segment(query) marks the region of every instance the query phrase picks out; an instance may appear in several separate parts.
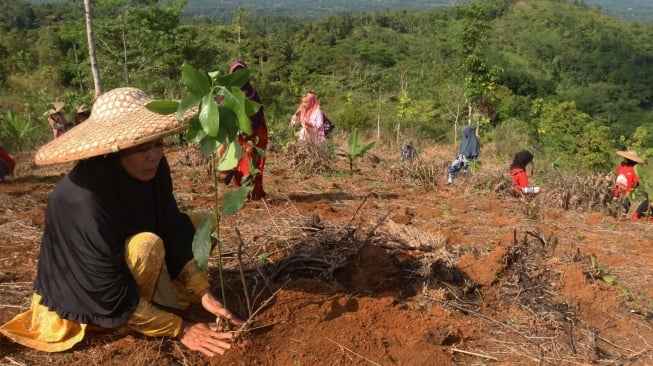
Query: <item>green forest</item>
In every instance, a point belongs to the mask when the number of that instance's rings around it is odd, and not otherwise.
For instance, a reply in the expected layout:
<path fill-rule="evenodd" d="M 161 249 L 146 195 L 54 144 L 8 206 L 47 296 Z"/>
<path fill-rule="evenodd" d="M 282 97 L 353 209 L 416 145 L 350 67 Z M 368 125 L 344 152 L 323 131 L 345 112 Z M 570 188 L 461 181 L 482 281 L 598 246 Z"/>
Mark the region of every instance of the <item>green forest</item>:
<path fill-rule="evenodd" d="M 477 127 L 483 143 L 494 143 L 506 158 L 522 147 L 534 150 L 553 167 L 591 172 L 611 172 L 617 149 L 635 149 L 645 157 L 653 156 L 653 26 L 611 17 L 596 7 L 577 1 L 549 0 L 532 1 L 494 0 L 468 3 L 426 10 L 387 10 L 370 13 L 344 13 L 319 19 L 253 12 L 241 5 L 225 21 L 203 16 L 184 16 L 186 1 L 92 0 L 93 29 L 103 90 L 127 85 L 141 88 L 154 97 L 174 99 L 185 94 L 179 75 L 183 62 L 203 72 L 225 72 L 231 60 L 241 58 L 251 66 L 253 84 L 261 93 L 275 148 L 293 139 L 287 123 L 304 93 L 313 91 L 339 131 L 350 131 L 357 127 L 369 136 L 394 143 L 410 138 L 422 144 L 453 144 L 461 126 L 470 123 Z M 83 1 L 36 4 L 18 0 L 0 2 L 0 138 L 13 150 L 30 149 L 52 138 L 44 115 L 52 101 L 64 101 L 69 119 L 80 104 L 92 105 L 94 93 Z"/>

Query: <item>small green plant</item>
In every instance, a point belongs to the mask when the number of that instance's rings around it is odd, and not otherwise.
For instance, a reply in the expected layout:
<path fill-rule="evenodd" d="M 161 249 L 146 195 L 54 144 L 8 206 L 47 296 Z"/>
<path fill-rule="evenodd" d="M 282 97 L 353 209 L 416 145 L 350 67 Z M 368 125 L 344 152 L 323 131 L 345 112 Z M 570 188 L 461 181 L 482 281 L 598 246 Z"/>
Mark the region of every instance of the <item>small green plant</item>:
<path fill-rule="evenodd" d="M 262 262 L 267 263 L 269 261 L 269 257 L 268 253 L 264 252 L 260 254 L 256 257 Z"/>
<path fill-rule="evenodd" d="M 623 297 L 625 301 L 630 302 L 636 302 L 637 300 L 637 298 L 635 294 L 631 291 L 625 288 L 620 289 L 622 290 L 621 297 Z"/>
<path fill-rule="evenodd" d="M 196 183 L 200 183 L 202 180 L 203 179 L 201 174 L 199 172 L 195 171 L 189 173 L 187 178 L 193 182 Z"/>
<path fill-rule="evenodd" d="M 333 171 L 328 171 L 323 173 L 323 176 L 328 178 L 331 177 L 338 177 L 343 178 L 341 177 L 346 177 L 350 176 L 350 172 L 346 170 L 331 170 Z"/>
<path fill-rule="evenodd" d="M 359 132 L 358 128 L 354 128 L 349 138 L 348 143 L 348 147 L 347 156 L 349 160 L 349 164 L 351 175 L 353 175 L 354 165 L 354 159 L 364 156 L 366 152 L 370 150 L 375 144 L 375 142 L 372 142 L 364 146 L 361 145 L 360 139 Z"/>
<path fill-rule="evenodd" d="M 609 274 L 607 270 L 607 266 L 602 262 L 598 262 L 596 256 L 592 254 L 590 256 L 590 260 L 592 267 L 598 270 L 598 278 L 607 283 L 611 285 L 617 284 L 617 280 L 613 275 Z"/>
<path fill-rule="evenodd" d="M 445 221 L 449 221 L 452 220 L 453 217 L 450 211 L 448 209 L 443 212 L 443 218 Z"/>
<path fill-rule="evenodd" d="M 469 171 L 472 174 L 479 170 L 480 169 L 482 164 L 481 163 L 479 160 L 469 160 L 467 164 Z"/>
<path fill-rule="evenodd" d="M 30 141 L 33 131 L 37 129 L 38 126 L 32 123 L 29 114 L 22 115 L 14 114 L 10 111 L 8 111 L 5 116 L 1 125 L 0 136 L 6 144 L 9 141 L 11 149 L 18 150 L 22 150 L 25 148 L 30 146 Z"/>
<path fill-rule="evenodd" d="M 212 171 L 227 171 L 235 168 L 240 158 L 242 148 L 237 138 L 240 133 L 251 134 L 251 123 L 249 117 L 257 112 L 261 105 L 248 99 L 241 89 L 249 79 L 249 69 L 244 69 L 222 76 L 217 72 L 202 73 L 186 64 L 181 67 L 183 83 L 190 92 L 181 101 L 167 100 L 159 100 L 148 103 L 146 107 L 151 111 L 162 114 L 176 114 L 179 119 L 192 114 L 185 134 L 187 141 L 199 143 L 203 156 L 211 156 Z M 206 270 L 208 266 L 208 261 L 212 248 L 212 240 L 216 241 L 218 272 L 221 283 L 223 303 L 226 307 L 226 301 L 222 272 L 222 252 L 219 232 L 220 226 L 220 214 L 233 215 L 243 206 L 248 193 L 254 188 L 249 183 L 225 193 L 220 206 L 217 174 L 213 174 L 214 200 L 214 220 L 210 215 L 205 218 L 196 231 L 192 246 L 194 256 L 200 267 Z M 216 96 L 221 96 L 221 103 L 216 102 Z M 252 175 L 259 173 L 254 169 Z M 249 181 L 245 176 L 245 182 Z"/>

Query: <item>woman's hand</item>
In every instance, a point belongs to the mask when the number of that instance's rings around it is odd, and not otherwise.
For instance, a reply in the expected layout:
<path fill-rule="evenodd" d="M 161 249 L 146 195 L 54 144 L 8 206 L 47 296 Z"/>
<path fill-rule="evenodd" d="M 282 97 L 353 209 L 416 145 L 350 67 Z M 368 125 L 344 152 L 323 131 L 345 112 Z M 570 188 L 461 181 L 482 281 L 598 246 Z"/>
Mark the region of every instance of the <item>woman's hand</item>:
<path fill-rule="evenodd" d="M 296 125 L 299 118 L 299 115 L 296 113 L 291 117 L 290 126 L 293 127 Z"/>
<path fill-rule="evenodd" d="M 220 332 L 216 329 L 211 329 L 207 324 L 201 323 L 194 323 L 182 322 L 182 328 L 178 336 L 181 342 L 189 349 L 195 351 L 199 351 L 212 358 L 215 354 L 223 355 L 231 346 L 230 342 L 233 338 L 233 334 L 229 332 Z"/>
<path fill-rule="evenodd" d="M 209 312 L 213 314 L 218 318 L 223 318 L 227 320 L 232 324 L 236 326 L 242 326 L 245 322 L 234 316 L 231 312 L 224 308 L 221 302 L 217 300 L 210 290 L 208 289 L 201 294 L 201 303 L 204 308 Z"/>

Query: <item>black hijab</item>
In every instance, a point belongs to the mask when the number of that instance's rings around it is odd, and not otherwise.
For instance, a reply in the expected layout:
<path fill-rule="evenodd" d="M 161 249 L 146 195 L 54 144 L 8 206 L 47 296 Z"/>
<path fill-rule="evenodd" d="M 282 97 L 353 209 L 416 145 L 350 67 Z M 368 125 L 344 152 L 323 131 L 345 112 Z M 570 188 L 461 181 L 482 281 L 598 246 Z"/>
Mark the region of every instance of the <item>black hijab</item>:
<path fill-rule="evenodd" d="M 475 132 L 474 127 L 470 125 L 465 125 L 462 130 L 463 134 L 463 138 L 460 144 L 459 153 L 467 158 L 478 158 L 480 151 L 480 146 L 477 138 Z"/>
<path fill-rule="evenodd" d="M 510 166 L 510 170 L 511 170 L 515 168 L 520 168 L 524 170 L 525 170 L 527 165 L 532 162 L 532 161 L 534 157 L 532 153 L 526 150 L 522 150 L 516 154 L 511 165 Z"/>
<path fill-rule="evenodd" d="M 180 212 L 173 194 L 169 167 L 165 158 L 161 160 L 155 178 L 145 183 L 133 178 L 125 171 L 120 163 L 118 154 L 111 154 L 104 157 L 95 157 L 78 163 L 73 169 L 55 188 L 49 200 L 46 210 L 45 228 L 42 240 L 34 291 L 42 297 L 41 304 L 56 312 L 60 317 L 81 323 L 92 323 L 111 329 L 120 326 L 128 320 L 137 306 L 140 297 L 139 290 L 125 262 L 124 251 L 125 240 L 130 236 L 142 232 L 153 232 L 163 239 L 165 250 L 165 261 L 170 274 L 173 280 L 192 257 L 192 244 L 194 228 L 188 216 Z"/>

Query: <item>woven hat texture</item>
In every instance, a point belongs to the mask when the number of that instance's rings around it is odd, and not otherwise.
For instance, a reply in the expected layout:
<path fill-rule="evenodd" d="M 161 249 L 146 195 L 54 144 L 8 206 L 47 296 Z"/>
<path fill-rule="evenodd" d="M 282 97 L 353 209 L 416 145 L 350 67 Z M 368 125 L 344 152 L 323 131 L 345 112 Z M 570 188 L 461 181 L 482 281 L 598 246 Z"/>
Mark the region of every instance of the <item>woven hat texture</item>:
<path fill-rule="evenodd" d="M 53 114 L 59 112 L 64 108 L 65 104 L 65 103 L 58 101 L 57 102 L 53 102 L 50 104 L 54 107 L 48 111 L 49 114 Z"/>
<path fill-rule="evenodd" d="M 161 138 L 186 129 L 188 120 L 193 114 L 188 112 L 183 120 L 177 119 L 176 114 L 163 115 L 149 111 L 144 106 L 153 100 L 142 91 L 136 88 L 126 87 L 111 90 L 100 96 L 93 105 L 90 117 L 84 122 L 74 127 L 62 135 L 43 146 L 36 152 L 35 163 L 41 165 L 60 163 L 83 159 L 115 152 Z"/>
<path fill-rule="evenodd" d="M 82 113 L 88 111 L 88 107 L 84 104 L 80 105 L 76 111 L 76 113 Z"/>
<path fill-rule="evenodd" d="M 625 158 L 638 163 L 643 163 L 645 162 L 643 158 L 639 157 L 636 151 L 617 151 L 618 155 Z"/>

